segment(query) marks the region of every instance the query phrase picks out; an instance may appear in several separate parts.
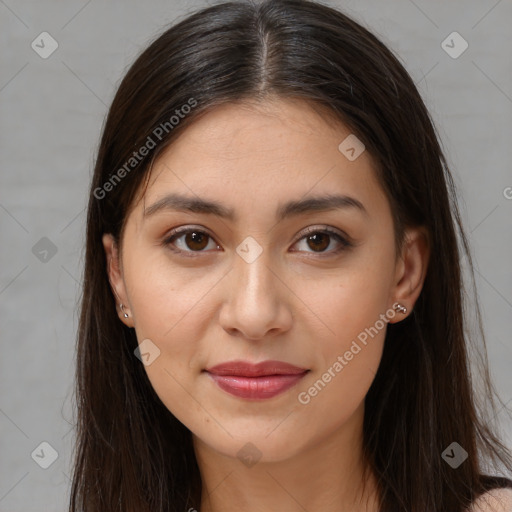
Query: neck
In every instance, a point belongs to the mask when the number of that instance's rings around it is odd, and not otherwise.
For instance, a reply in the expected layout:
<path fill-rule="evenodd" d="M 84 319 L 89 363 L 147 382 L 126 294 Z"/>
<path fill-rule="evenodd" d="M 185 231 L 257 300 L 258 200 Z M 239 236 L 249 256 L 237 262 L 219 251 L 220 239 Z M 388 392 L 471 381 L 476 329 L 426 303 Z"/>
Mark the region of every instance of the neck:
<path fill-rule="evenodd" d="M 247 467 L 239 460 L 220 453 L 194 436 L 194 447 L 203 484 L 200 512 L 230 512 L 238 511 L 253 512 L 265 510 L 285 510 L 289 512 L 378 512 L 378 496 L 375 478 L 371 472 L 364 478 L 364 462 L 362 456 L 362 410 L 344 425 L 328 435 L 322 437 L 321 441 L 310 445 L 285 460 L 271 461 L 263 456 L 255 465 Z"/>

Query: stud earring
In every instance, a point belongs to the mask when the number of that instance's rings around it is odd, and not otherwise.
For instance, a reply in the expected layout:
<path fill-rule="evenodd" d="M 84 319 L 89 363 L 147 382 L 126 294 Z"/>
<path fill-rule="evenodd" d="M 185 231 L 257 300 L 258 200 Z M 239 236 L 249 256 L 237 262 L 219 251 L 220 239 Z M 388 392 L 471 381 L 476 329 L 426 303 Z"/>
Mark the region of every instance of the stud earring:
<path fill-rule="evenodd" d="M 122 303 L 118 306 L 120 306 L 121 312 L 123 312 L 125 318 L 128 318 L 129 315 L 125 312 L 123 310 L 124 306 Z"/>
<path fill-rule="evenodd" d="M 406 314 L 405 313 L 407 312 L 407 308 L 402 305 L 398 303 L 397 303 L 393 306 L 395 310 L 395 311 Z"/>

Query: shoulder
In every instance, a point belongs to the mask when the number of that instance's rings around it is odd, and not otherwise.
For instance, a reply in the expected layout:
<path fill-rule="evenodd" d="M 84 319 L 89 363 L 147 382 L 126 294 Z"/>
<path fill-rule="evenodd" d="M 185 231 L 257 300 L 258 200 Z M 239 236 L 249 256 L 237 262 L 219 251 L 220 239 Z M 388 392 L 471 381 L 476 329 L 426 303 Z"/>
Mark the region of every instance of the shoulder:
<path fill-rule="evenodd" d="M 512 512 L 512 488 L 497 488 L 489 491 L 478 497 L 473 504 L 468 510 L 468 512 Z"/>

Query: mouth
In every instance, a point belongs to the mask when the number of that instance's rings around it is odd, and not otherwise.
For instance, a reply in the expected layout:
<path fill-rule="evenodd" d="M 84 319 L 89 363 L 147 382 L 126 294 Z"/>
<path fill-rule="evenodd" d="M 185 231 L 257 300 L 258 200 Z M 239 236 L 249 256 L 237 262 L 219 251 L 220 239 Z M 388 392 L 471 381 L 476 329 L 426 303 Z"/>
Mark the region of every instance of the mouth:
<path fill-rule="evenodd" d="M 210 367 L 205 370 L 212 380 L 224 391 L 230 394 L 244 399 L 255 400 L 269 399 L 284 392 L 294 386 L 307 374 L 310 370 L 279 361 L 264 361 L 257 364 L 241 361 L 233 361 Z"/>

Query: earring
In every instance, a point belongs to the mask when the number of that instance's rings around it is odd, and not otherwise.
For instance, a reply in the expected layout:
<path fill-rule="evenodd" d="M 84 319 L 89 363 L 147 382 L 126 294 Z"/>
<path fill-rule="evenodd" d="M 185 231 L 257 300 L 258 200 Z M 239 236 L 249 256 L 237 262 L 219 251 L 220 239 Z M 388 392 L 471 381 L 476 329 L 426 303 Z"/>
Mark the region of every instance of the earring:
<path fill-rule="evenodd" d="M 124 317 L 127 318 L 128 318 L 129 315 L 125 312 L 123 312 L 124 305 L 122 303 L 118 306 L 120 306 L 121 312 L 125 313 L 124 314 Z"/>
<path fill-rule="evenodd" d="M 393 306 L 395 310 L 395 311 L 406 314 L 405 313 L 407 312 L 407 308 L 402 305 L 398 303 L 397 303 Z"/>

